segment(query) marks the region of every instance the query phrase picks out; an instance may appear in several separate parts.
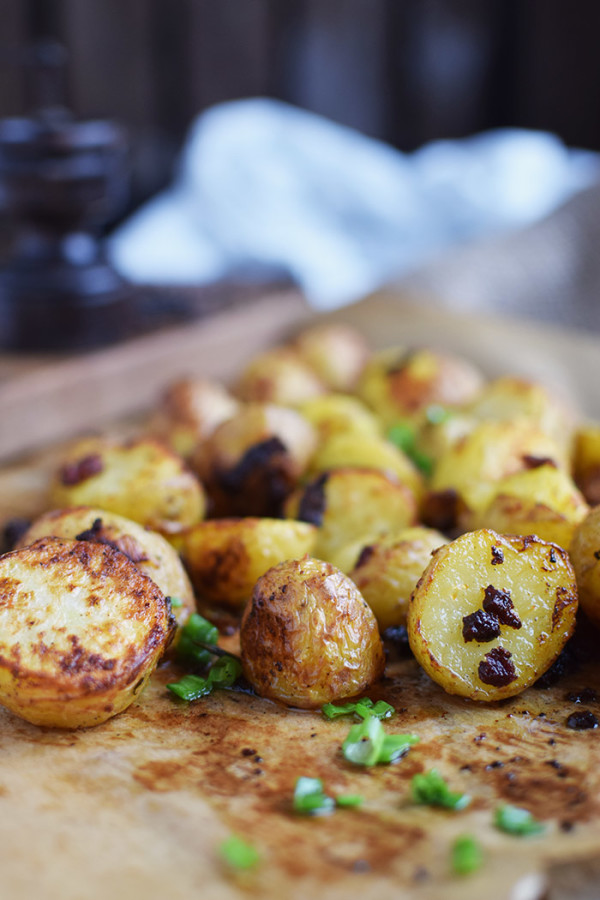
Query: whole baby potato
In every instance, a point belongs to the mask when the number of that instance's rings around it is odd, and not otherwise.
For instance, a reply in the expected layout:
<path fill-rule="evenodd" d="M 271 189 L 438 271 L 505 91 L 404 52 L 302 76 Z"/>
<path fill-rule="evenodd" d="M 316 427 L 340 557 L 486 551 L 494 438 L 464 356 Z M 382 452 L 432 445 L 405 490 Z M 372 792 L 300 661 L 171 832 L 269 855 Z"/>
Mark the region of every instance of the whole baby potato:
<path fill-rule="evenodd" d="M 139 524 L 118 514 L 92 507 L 77 507 L 48 512 L 37 518 L 20 538 L 16 549 L 27 546 L 44 537 L 53 536 L 68 540 L 86 540 L 114 547 L 127 556 L 143 574 L 147 575 L 174 604 L 173 610 L 178 624 L 183 624 L 196 607 L 193 589 L 178 554 L 164 537 L 143 527 Z"/>
<path fill-rule="evenodd" d="M 99 724 L 125 709 L 143 689 L 170 639 L 174 625 L 169 604 L 159 588 L 121 552 L 109 546 L 85 541 L 66 541 L 51 536 L 0 557 L 0 703 L 19 716 L 36 725 L 75 728 Z"/>
<path fill-rule="evenodd" d="M 182 540 L 182 555 L 197 592 L 200 603 L 223 605 L 239 611 L 250 598 L 257 579 L 273 566 L 287 559 L 299 557 L 312 552 L 315 542 L 317 530 L 315 526 L 304 522 L 277 519 L 248 517 L 233 519 L 215 519 L 199 523 L 184 534 Z"/>
<path fill-rule="evenodd" d="M 417 660 L 429 675 L 449 693 L 484 701 L 495 701 L 518 694 L 535 682 L 555 661 L 574 629 L 577 606 L 577 589 L 574 571 L 566 551 L 535 536 L 502 536 L 491 530 L 484 529 L 467 533 L 437 550 L 415 589 L 410 602 L 407 626 L 410 646 Z"/>
<path fill-rule="evenodd" d="M 369 348 L 362 334 L 357 330 L 346 324 L 324 323 L 306 329 L 294 340 L 294 346 L 301 357 L 319 376 L 331 391 L 352 391 L 369 355 Z"/>
<path fill-rule="evenodd" d="M 592 622 L 600 628 L 600 505 L 591 510 L 583 521 L 577 526 L 570 549 L 570 555 L 576 574 L 581 608 Z"/>
<path fill-rule="evenodd" d="M 180 457 L 159 441 L 148 437 L 122 443 L 105 437 L 83 439 L 71 447 L 55 477 L 50 493 L 50 505 L 56 508 L 83 506 L 98 507 L 124 516 L 165 535 L 176 534 L 204 517 L 206 501 L 202 486 Z"/>
<path fill-rule="evenodd" d="M 149 424 L 149 431 L 163 441 L 184 458 L 190 458 L 199 443 L 207 438 L 221 422 L 225 421 L 237 412 L 240 403 L 220 383 L 203 378 L 183 378 L 168 386 L 161 397 L 159 405 Z"/>
<path fill-rule="evenodd" d="M 316 709 L 325 703 L 362 693 L 383 674 L 384 653 L 375 618 L 371 610 L 352 581 L 328 563 L 306 557 L 300 560 L 289 560 L 271 569 L 258 580 L 241 624 L 241 655 L 245 675 L 260 695 L 295 707 Z"/>
<path fill-rule="evenodd" d="M 405 625 L 411 595 L 430 560 L 433 552 L 448 541 L 440 532 L 423 527 L 412 527 L 380 538 L 375 542 L 365 544 L 356 563 L 349 576 L 357 586 L 375 614 L 381 631 L 392 626 Z"/>
<path fill-rule="evenodd" d="M 236 396 L 247 402 L 270 403 L 283 406 L 295 406 L 310 398 L 325 393 L 326 387 L 317 374 L 302 358 L 295 350 L 289 347 L 278 347 L 256 356 L 245 368 L 235 388 Z"/>
<path fill-rule="evenodd" d="M 574 444 L 574 458 L 573 463 L 575 479 L 590 506 L 600 505 L 600 422 L 586 422 L 577 429 Z"/>
<path fill-rule="evenodd" d="M 365 435 L 377 438 L 382 438 L 382 425 L 372 411 L 356 397 L 338 393 L 329 393 L 306 401 L 298 408 L 303 416 L 317 429 L 321 443 L 338 434 L 351 434 L 359 436 Z"/>

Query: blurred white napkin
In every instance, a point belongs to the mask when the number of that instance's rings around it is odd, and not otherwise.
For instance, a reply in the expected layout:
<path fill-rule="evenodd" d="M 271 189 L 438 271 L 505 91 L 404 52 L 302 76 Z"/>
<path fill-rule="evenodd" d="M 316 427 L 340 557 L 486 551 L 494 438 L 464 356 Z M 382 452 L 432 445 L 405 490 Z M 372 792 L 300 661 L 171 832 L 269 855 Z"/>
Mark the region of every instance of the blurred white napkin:
<path fill-rule="evenodd" d="M 117 230 L 108 246 L 114 265 L 134 283 L 201 284 L 243 271 L 247 277 L 292 276 L 316 307 L 324 309 L 341 305 L 416 269 L 454 245 L 498 234 L 533 223 L 600 177 L 600 157 L 590 152 L 570 150 L 551 134 L 510 129 L 498 130 L 461 140 L 435 142 L 409 155 L 318 116 L 269 99 L 251 99 L 222 104 L 203 113 L 192 126 L 173 185 L 146 204 Z"/>

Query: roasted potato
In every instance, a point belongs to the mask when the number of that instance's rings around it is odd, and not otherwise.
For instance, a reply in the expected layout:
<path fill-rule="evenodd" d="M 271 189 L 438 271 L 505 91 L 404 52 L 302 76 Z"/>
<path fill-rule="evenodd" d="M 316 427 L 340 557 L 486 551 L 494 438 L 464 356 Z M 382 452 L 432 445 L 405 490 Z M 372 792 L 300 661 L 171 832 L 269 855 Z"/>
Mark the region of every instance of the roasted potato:
<path fill-rule="evenodd" d="M 313 369 L 307 365 L 296 351 L 288 347 L 280 347 L 265 352 L 253 359 L 244 370 L 235 387 L 234 392 L 242 401 L 260 403 L 270 403 L 283 406 L 296 406 L 308 399 L 326 393 L 326 387 Z"/>
<path fill-rule="evenodd" d="M 316 372 L 328 389 L 335 391 L 352 391 L 369 356 L 369 348 L 361 333 L 348 325 L 331 323 L 316 325 L 304 330 L 295 340 L 293 345 L 303 360 Z"/>
<path fill-rule="evenodd" d="M 513 422 L 484 421 L 460 440 L 437 461 L 430 483 L 430 490 L 435 493 L 454 490 L 462 502 L 459 525 L 466 529 L 473 526 L 472 514 L 481 512 L 492 500 L 498 482 L 503 478 L 548 461 L 564 466 L 564 455 L 553 439 L 533 426 L 521 420 Z"/>
<path fill-rule="evenodd" d="M 317 442 L 315 430 L 299 413 L 291 409 L 267 404 L 247 404 L 236 416 L 221 424 L 199 450 L 193 462 L 209 492 L 212 517 L 249 516 L 279 516 L 285 499 L 306 469 Z"/>
<path fill-rule="evenodd" d="M 220 383 L 206 379 L 194 378 L 179 379 L 168 387 L 161 398 L 159 406 L 149 424 L 149 431 L 163 441 L 184 458 L 190 458 L 199 443 L 207 438 L 221 422 L 225 421 L 236 413 L 239 408 L 239 403 Z"/>
<path fill-rule="evenodd" d="M 0 703 L 32 724 L 68 728 L 86 727 L 103 722 L 126 708 L 143 689 L 171 637 L 174 624 L 169 603 L 157 586 L 122 553 L 110 546 L 84 541 L 66 541 L 51 536 L 0 557 Z"/>
<path fill-rule="evenodd" d="M 545 542 L 534 536 L 502 536 L 490 530 L 480 530 L 465 534 L 437 550 L 412 595 L 408 615 L 408 631 L 410 646 L 417 660 L 429 675 L 448 692 L 476 700 L 493 701 L 518 694 L 540 677 L 556 659 L 574 629 L 577 600 L 575 575 L 567 553 L 555 544 Z"/>
<path fill-rule="evenodd" d="M 315 474 L 333 470 L 338 468 L 351 467 L 377 470 L 394 477 L 408 486 L 418 499 L 423 493 L 423 477 L 412 461 L 393 444 L 381 438 L 360 434 L 336 434 L 318 447 L 310 463 L 310 471 Z"/>
<path fill-rule="evenodd" d="M 429 406 L 436 404 L 452 407 L 467 403 L 475 397 L 483 385 L 483 377 L 471 364 L 464 360 L 427 349 L 408 350 L 398 347 L 393 347 L 374 353 L 363 369 L 356 392 L 382 419 L 388 426 L 400 419 L 421 423 Z"/>
<path fill-rule="evenodd" d="M 574 477 L 588 503 L 592 506 L 600 504 L 600 423 L 589 422 L 583 425 L 577 430 L 574 443 Z"/>
<path fill-rule="evenodd" d="M 549 464 L 544 464 L 507 477 L 496 483 L 494 496 L 488 506 L 474 517 L 474 526 L 491 529 L 501 533 L 525 535 L 534 533 L 543 540 L 556 543 L 568 551 L 577 525 L 584 519 L 589 509 L 583 497 L 568 474 Z"/>
<path fill-rule="evenodd" d="M 243 617 L 240 634 L 242 662 L 245 675 L 260 695 L 300 708 L 316 708 L 327 702 L 362 693 L 383 674 L 384 656 L 375 618 L 352 581 L 326 562 L 306 557 L 300 560 L 288 560 L 271 569 L 259 579 Z"/>
<path fill-rule="evenodd" d="M 137 523 L 118 514 L 92 507 L 78 507 L 47 512 L 35 520 L 16 545 L 16 549 L 27 546 L 44 537 L 53 536 L 68 540 L 86 540 L 111 546 L 125 554 L 138 568 L 141 572 L 151 578 L 165 595 L 173 599 L 173 610 L 178 624 L 182 624 L 196 608 L 194 593 L 188 577 L 177 553 L 164 537 L 143 527 Z"/>
<path fill-rule="evenodd" d="M 312 552 L 315 543 L 317 530 L 315 526 L 304 522 L 265 518 L 242 518 L 205 521 L 188 530 L 182 537 L 182 555 L 199 597 L 200 603 L 224 605 L 234 610 L 241 609 L 249 599 L 257 579 L 273 566 L 287 559 L 299 557 Z"/>
<path fill-rule="evenodd" d="M 575 570 L 581 607 L 590 620 L 600 628 L 600 505 L 591 510 L 583 521 L 577 526 L 570 549 L 570 556 Z"/>
<path fill-rule="evenodd" d="M 198 521 L 204 516 L 206 503 L 203 488 L 195 476 L 186 467 L 182 459 L 160 442 L 151 438 L 144 438 L 122 443 L 99 437 L 85 439 L 76 443 L 69 451 L 53 482 L 50 493 L 50 505 L 55 508 L 85 506 L 98 507 L 124 516 L 165 535 L 175 534 Z"/>
<path fill-rule="evenodd" d="M 405 625 L 411 595 L 430 560 L 432 552 L 448 541 L 442 534 L 434 530 L 422 527 L 414 527 L 389 535 L 385 535 L 376 542 L 365 544 L 349 576 L 354 582 L 374 613 L 381 631 L 391 626 Z"/>
<path fill-rule="evenodd" d="M 296 490 L 286 503 L 286 516 L 317 525 L 319 529 L 314 552 L 319 558 L 327 560 L 341 547 L 366 534 L 380 534 L 398 530 L 414 523 L 416 519 L 416 501 L 414 495 L 408 487 L 376 470 L 347 468 L 326 472 L 304 487 Z"/>
<path fill-rule="evenodd" d="M 378 438 L 382 437 L 382 425 L 374 414 L 357 398 L 342 394 L 326 394 L 305 402 L 299 407 L 299 411 L 317 429 L 321 442 L 326 441 L 335 435 L 342 434 L 364 435 Z"/>

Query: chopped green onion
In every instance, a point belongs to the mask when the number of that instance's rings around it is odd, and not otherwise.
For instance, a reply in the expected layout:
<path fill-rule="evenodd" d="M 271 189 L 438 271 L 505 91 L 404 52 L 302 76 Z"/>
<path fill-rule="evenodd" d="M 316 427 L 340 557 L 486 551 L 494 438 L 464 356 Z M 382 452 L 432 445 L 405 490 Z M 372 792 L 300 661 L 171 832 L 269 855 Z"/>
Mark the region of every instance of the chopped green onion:
<path fill-rule="evenodd" d="M 430 456 L 418 448 L 414 446 L 411 451 L 407 454 L 413 462 L 426 476 L 430 476 L 432 474 L 434 466 L 434 461 Z"/>
<path fill-rule="evenodd" d="M 350 730 L 342 746 L 343 755 L 349 761 L 357 765 L 370 766 L 380 763 L 387 763 L 397 760 L 407 752 L 411 746 L 418 742 L 419 738 L 415 735 L 406 734 L 402 735 L 386 735 L 380 720 L 373 716 L 368 716 L 364 721 L 353 726 Z"/>
<path fill-rule="evenodd" d="M 170 600 L 171 607 L 175 609 L 176 608 L 181 608 L 183 605 L 183 601 L 179 597 L 175 597 L 171 596 L 167 598 Z"/>
<path fill-rule="evenodd" d="M 375 703 L 369 698 L 364 698 L 358 701 L 337 705 L 332 703 L 328 703 L 323 706 L 321 712 L 329 719 L 335 719 L 344 716 L 353 714 L 360 718 L 364 719 L 368 716 L 374 716 L 379 719 L 390 718 L 395 712 L 395 708 L 390 704 L 383 700 L 379 700 Z"/>
<path fill-rule="evenodd" d="M 344 808 L 344 807 L 349 808 L 360 806 L 364 802 L 364 798 L 360 795 L 342 795 L 335 798 L 336 806 Z"/>
<path fill-rule="evenodd" d="M 416 803 L 434 806 L 438 806 L 454 810 L 464 809 L 470 802 L 469 795 L 451 791 L 441 774 L 434 768 L 425 773 L 415 775 L 411 782 L 413 798 Z"/>
<path fill-rule="evenodd" d="M 411 423 L 405 421 L 401 421 L 394 424 L 388 431 L 388 440 L 394 444 L 409 457 L 416 466 L 427 476 L 431 475 L 434 463 L 431 457 L 420 449 L 417 444 L 417 434 L 416 427 Z"/>
<path fill-rule="evenodd" d="M 483 854 L 481 846 L 474 836 L 466 834 L 458 837 L 453 844 L 451 854 L 451 863 L 453 871 L 459 875 L 465 875 L 470 874 L 480 868 L 483 862 Z"/>
<path fill-rule="evenodd" d="M 218 659 L 213 665 L 208 673 L 208 681 L 215 687 L 231 687 L 242 673 L 242 666 L 240 660 L 234 656 L 226 656 Z"/>
<path fill-rule="evenodd" d="M 179 659 L 201 666 L 208 664 L 211 658 L 211 651 L 198 644 L 216 645 L 219 637 L 218 629 L 199 614 L 193 613 L 181 629 L 177 643 L 177 655 Z"/>
<path fill-rule="evenodd" d="M 453 411 L 438 404 L 432 404 L 425 410 L 425 416 L 427 421 L 432 424 L 441 424 L 445 422 L 453 416 Z"/>
<path fill-rule="evenodd" d="M 293 803 L 293 807 L 294 811 L 301 814 L 314 815 L 321 815 L 331 813 L 335 807 L 335 802 L 333 798 L 325 794 L 323 790 L 323 785 L 321 779 L 302 776 L 297 779 L 294 792 Z"/>
<path fill-rule="evenodd" d="M 207 678 L 190 674 L 185 676 L 177 682 L 167 684 L 167 688 L 174 694 L 180 698 L 189 702 L 196 700 L 211 693 L 213 686 Z"/>
<path fill-rule="evenodd" d="M 233 834 L 220 845 L 220 854 L 224 860 L 231 868 L 239 870 L 245 870 L 254 867 L 260 860 L 260 855 L 257 849 L 237 835 Z"/>
<path fill-rule="evenodd" d="M 520 836 L 524 836 L 542 833 L 546 827 L 540 822 L 536 820 L 528 810 L 510 805 L 502 805 L 495 811 L 494 820 L 494 825 L 500 830 L 509 834 Z"/>

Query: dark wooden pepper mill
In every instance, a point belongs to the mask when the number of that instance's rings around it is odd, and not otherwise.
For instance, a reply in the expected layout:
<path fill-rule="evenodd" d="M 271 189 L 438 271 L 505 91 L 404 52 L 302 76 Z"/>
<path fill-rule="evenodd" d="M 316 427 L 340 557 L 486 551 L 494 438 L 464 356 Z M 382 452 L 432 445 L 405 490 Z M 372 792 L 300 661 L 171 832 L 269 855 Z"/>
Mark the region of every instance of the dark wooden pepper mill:
<path fill-rule="evenodd" d="M 107 262 L 99 235 L 103 226 L 121 208 L 128 189 L 127 144 L 122 128 L 109 121 L 76 121 L 64 104 L 65 51 L 58 43 L 46 41 L 35 47 L 31 72 L 37 104 L 29 117 L 0 119 L 0 192 L 15 232 L 8 260 L 0 271 L 0 344 L 6 348 L 22 350 L 76 350 L 97 347 L 120 339 L 133 332 L 133 291 Z"/>

